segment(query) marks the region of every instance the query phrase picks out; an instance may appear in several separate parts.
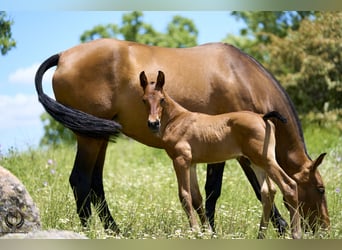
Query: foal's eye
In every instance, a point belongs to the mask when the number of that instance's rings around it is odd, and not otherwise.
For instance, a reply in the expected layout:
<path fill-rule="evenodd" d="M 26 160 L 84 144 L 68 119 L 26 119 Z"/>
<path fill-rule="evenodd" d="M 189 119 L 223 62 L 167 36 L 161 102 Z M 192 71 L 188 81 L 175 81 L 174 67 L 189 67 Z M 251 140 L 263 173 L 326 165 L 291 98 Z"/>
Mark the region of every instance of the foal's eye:
<path fill-rule="evenodd" d="M 143 98 L 142 101 L 145 105 L 146 101 L 145 98 L 144 100 Z"/>
<path fill-rule="evenodd" d="M 318 188 L 318 192 L 322 195 L 326 194 L 325 193 L 325 188 L 323 187 L 318 187 L 317 190 Z"/>
<path fill-rule="evenodd" d="M 161 98 L 160 102 L 161 104 L 164 103 L 165 99 L 163 98 Z"/>

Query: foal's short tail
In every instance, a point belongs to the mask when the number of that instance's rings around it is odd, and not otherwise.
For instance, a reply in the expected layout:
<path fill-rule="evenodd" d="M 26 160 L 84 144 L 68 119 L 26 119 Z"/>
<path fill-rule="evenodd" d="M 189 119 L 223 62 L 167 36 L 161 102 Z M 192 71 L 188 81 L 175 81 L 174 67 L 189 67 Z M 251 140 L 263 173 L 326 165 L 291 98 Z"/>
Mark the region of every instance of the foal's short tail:
<path fill-rule="evenodd" d="M 265 121 L 271 118 L 276 118 L 280 120 L 281 122 L 286 123 L 287 123 L 287 119 L 280 114 L 280 113 L 276 111 L 272 111 L 267 113 L 263 116 L 263 120 Z"/>
<path fill-rule="evenodd" d="M 108 139 L 109 137 L 116 136 L 120 133 L 121 127 L 122 126 L 114 121 L 100 118 L 72 108 L 59 103 L 45 94 L 42 87 L 42 79 L 45 72 L 50 68 L 57 66 L 59 59 L 59 54 L 57 54 L 52 56 L 43 62 L 40 66 L 36 73 L 35 78 L 35 85 L 39 100 L 47 112 L 55 119 L 66 127 L 70 129 L 74 132 L 78 134 L 86 136 L 95 138 Z"/>

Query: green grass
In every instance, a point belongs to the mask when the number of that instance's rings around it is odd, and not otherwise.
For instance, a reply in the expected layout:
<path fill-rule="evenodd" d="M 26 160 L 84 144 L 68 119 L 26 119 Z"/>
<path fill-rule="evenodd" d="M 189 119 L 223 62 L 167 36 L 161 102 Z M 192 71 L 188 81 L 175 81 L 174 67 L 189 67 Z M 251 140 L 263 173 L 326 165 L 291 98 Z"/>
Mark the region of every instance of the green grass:
<path fill-rule="evenodd" d="M 74 146 L 62 146 L 57 148 L 32 150 L 20 153 L 13 149 L 0 158 L 0 165 L 4 166 L 21 179 L 39 208 L 43 229 L 52 229 L 71 230 L 82 233 L 91 238 L 160 239 L 173 239 L 212 238 L 208 233 L 194 233 L 189 230 L 187 219 L 178 199 L 176 179 L 171 162 L 164 151 L 148 147 L 128 139 L 120 138 L 118 142 L 109 146 L 104 171 L 104 183 L 107 200 L 112 213 L 121 230 L 121 234 L 117 236 L 108 234 L 103 229 L 97 216 L 93 216 L 90 227 L 86 230 L 81 227 L 76 212 L 74 198 L 68 182 L 76 151 Z M 226 166 L 223 181 L 222 194 L 218 202 L 216 213 L 217 233 L 213 238 L 224 239 L 256 239 L 261 212 L 261 205 L 255 197 L 251 187 L 239 166 L 233 161 L 229 161 Z M 342 239 L 342 193 L 340 192 L 342 171 L 342 140 L 339 130 L 323 129 L 317 126 L 308 126 L 304 131 L 309 153 L 314 158 L 324 151 L 329 153 L 320 169 L 326 185 L 328 204 L 331 222 L 331 230 L 329 235 L 305 235 L 304 238 L 325 238 Z M 197 167 L 200 187 L 203 195 L 206 172 L 206 165 L 202 164 Z M 279 190 L 276 197 L 276 202 L 283 215 L 289 222 L 288 213 L 281 201 L 282 197 Z M 278 238 L 271 225 L 267 233 L 267 238 Z"/>

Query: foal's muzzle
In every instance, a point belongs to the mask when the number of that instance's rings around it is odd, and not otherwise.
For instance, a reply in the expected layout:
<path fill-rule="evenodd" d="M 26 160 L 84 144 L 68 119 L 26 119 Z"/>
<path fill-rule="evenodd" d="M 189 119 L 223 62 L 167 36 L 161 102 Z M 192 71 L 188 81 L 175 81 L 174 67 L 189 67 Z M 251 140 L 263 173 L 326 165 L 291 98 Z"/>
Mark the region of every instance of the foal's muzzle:
<path fill-rule="evenodd" d="M 160 121 L 158 120 L 152 121 L 148 120 L 148 126 L 154 133 L 159 132 L 160 126 Z"/>

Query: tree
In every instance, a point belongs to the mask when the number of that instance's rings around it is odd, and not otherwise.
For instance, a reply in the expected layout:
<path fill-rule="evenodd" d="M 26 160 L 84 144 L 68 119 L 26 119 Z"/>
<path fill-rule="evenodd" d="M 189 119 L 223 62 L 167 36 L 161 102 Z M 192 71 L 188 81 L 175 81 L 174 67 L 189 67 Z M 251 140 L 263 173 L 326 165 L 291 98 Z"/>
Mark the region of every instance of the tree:
<path fill-rule="evenodd" d="M 264 47 L 269 55 L 269 60 L 265 62 L 265 66 L 276 76 L 287 90 L 296 105 L 297 110 L 301 113 L 307 113 L 311 111 L 318 112 L 325 112 L 330 110 L 342 108 L 342 12 L 323 12 L 316 14 L 316 18 L 312 20 L 307 19 L 302 21 L 297 30 L 289 30 L 287 35 L 283 38 L 270 33 L 270 42 Z"/>
<path fill-rule="evenodd" d="M 121 38 L 128 41 L 132 41 L 150 45 L 153 45 L 167 47 L 189 47 L 197 45 L 197 41 L 198 31 L 191 19 L 182 17 L 178 15 L 174 16 L 171 22 L 167 26 L 166 33 L 162 33 L 155 30 L 152 25 L 143 22 L 143 13 L 139 11 L 134 11 L 123 16 L 121 27 L 116 24 L 100 25 L 96 26 L 90 30 L 85 31 L 81 36 L 81 41 L 84 42 L 96 39 L 97 38 L 107 38 L 112 37 Z"/>
<path fill-rule="evenodd" d="M 232 14 L 246 23 L 246 28 L 242 29 L 240 37 L 228 36 L 224 41 L 232 43 L 239 47 L 244 51 L 259 60 L 266 68 L 272 72 L 284 87 L 294 102 L 296 108 L 299 113 L 304 114 L 311 112 L 322 112 L 334 109 L 341 109 L 341 74 L 342 70 L 341 55 L 342 47 L 341 36 L 342 29 L 341 22 L 341 12 L 234 12 Z"/>
<path fill-rule="evenodd" d="M 269 42 L 269 37 L 266 33 L 270 33 L 279 37 L 285 37 L 289 29 L 293 30 L 297 30 L 299 27 L 301 22 L 305 19 L 314 17 L 315 13 L 310 11 L 279 11 L 271 12 L 267 11 L 261 12 L 247 12 L 245 11 L 241 12 L 233 11 L 232 15 L 236 16 L 238 19 L 242 19 L 246 24 L 247 28 L 241 30 L 240 32 L 242 36 L 251 35 L 256 37 L 256 40 L 264 42 Z"/>
<path fill-rule="evenodd" d="M 75 141 L 75 136 L 70 130 L 66 128 L 54 119 L 47 113 L 46 112 L 42 114 L 40 118 L 44 125 L 44 135 L 42 139 L 40 141 L 40 145 L 44 146 L 45 145 L 46 145 L 56 146 L 62 143 L 73 144 Z"/>
<path fill-rule="evenodd" d="M 278 11 L 272 12 L 268 11 L 258 12 L 241 11 L 243 12 L 233 11 L 232 14 L 237 20 L 241 20 L 246 24 L 246 28 L 240 29 L 240 36 L 229 35 L 222 41 L 234 44 L 235 45 L 258 60 L 263 63 L 269 56 L 264 49 L 264 45 L 270 43 L 270 35 L 282 38 L 286 37 L 289 30 L 297 30 L 299 27 L 301 22 L 306 19 L 311 19 L 315 17 L 315 12 L 309 11 Z"/>
<path fill-rule="evenodd" d="M 0 50 L 2 55 L 6 55 L 10 49 L 14 48 L 16 46 L 16 42 L 15 41 L 12 37 L 11 28 L 12 23 L 13 25 L 13 21 L 8 19 L 7 18 L 6 12 L 2 11 L 0 11 Z"/>
<path fill-rule="evenodd" d="M 145 44 L 169 47 L 188 47 L 195 46 L 197 42 L 198 31 L 193 23 L 190 19 L 179 16 L 174 16 L 171 22 L 167 26 L 166 33 L 162 33 L 155 30 L 152 25 L 143 22 L 143 13 L 138 11 L 133 11 L 133 12 L 123 15 L 121 25 L 116 24 L 98 25 L 89 30 L 85 31 L 80 38 L 81 42 L 85 42 L 100 38 L 108 38 L 112 37 L 121 38 L 128 41 L 133 41 Z M 42 145 L 57 145 L 63 142 L 68 143 L 72 143 L 76 140 L 72 133 L 72 132 L 59 123 L 55 121 L 52 117 L 47 114 L 42 114 L 41 119 L 44 124 L 44 135 L 40 143 Z"/>

